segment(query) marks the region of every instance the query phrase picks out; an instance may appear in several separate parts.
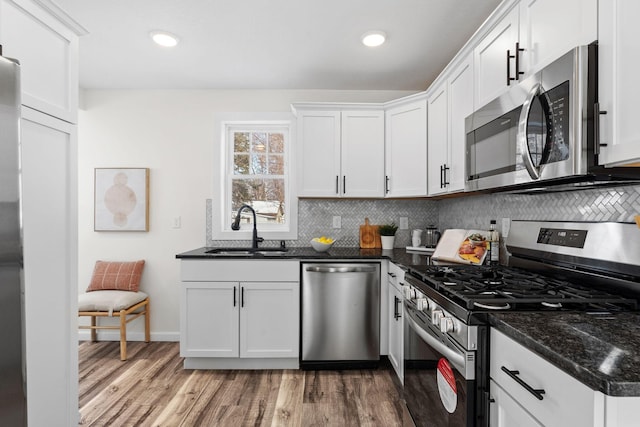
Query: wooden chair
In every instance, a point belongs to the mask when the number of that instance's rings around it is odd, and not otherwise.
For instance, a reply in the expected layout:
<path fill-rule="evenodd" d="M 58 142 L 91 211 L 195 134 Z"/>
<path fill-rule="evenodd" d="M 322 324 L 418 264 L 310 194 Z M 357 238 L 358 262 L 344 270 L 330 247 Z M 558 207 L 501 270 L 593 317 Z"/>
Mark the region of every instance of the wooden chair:
<path fill-rule="evenodd" d="M 129 262 L 111 262 L 97 261 L 91 283 L 86 293 L 79 295 L 78 306 L 78 313 L 79 317 L 87 316 L 91 317 L 91 325 L 80 325 L 78 329 L 91 329 L 91 341 L 97 341 L 97 329 L 120 329 L 120 359 L 124 362 L 127 358 L 126 344 L 127 345 L 126 325 L 141 316 L 145 316 L 145 342 L 150 342 L 150 313 L 149 296 L 145 293 L 138 290 L 140 278 L 145 261 Z M 97 319 L 101 317 L 119 317 L 119 325 L 99 325 Z"/>

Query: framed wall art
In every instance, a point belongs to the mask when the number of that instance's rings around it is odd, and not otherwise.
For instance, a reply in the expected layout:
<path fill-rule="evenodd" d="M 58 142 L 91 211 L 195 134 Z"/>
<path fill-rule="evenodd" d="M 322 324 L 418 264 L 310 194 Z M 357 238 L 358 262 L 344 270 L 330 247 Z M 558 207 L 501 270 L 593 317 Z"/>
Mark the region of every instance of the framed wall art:
<path fill-rule="evenodd" d="M 149 231 L 149 168 L 95 168 L 94 205 L 94 231 Z"/>

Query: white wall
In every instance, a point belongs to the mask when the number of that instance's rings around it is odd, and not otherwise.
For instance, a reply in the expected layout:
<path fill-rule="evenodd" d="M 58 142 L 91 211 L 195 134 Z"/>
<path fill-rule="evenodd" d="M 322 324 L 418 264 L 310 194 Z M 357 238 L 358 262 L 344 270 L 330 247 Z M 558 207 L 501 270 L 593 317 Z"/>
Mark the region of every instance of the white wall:
<path fill-rule="evenodd" d="M 206 238 L 206 199 L 212 197 L 213 171 L 217 162 L 213 153 L 213 115 L 219 112 L 290 112 L 290 103 L 309 101 L 344 102 L 383 102 L 411 94 L 406 91 L 216 91 L 206 90 L 188 91 L 83 90 L 79 115 L 78 165 L 79 231 L 79 293 L 87 287 L 96 260 L 146 260 L 141 289 L 151 295 L 151 340 L 179 340 L 179 263 L 174 254 L 204 246 Z M 94 232 L 93 225 L 94 170 L 98 167 L 150 167 L 150 232 Z M 142 320 L 129 324 L 131 340 L 142 339 Z M 181 216 L 182 228 L 172 229 L 173 217 Z M 102 332 L 101 336 L 111 338 L 115 335 Z"/>

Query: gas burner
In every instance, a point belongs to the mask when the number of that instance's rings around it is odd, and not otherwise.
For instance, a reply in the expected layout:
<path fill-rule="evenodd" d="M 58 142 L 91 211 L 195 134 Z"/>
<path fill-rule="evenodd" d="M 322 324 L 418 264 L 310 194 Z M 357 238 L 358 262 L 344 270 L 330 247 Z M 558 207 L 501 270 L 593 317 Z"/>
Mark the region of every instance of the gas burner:
<path fill-rule="evenodd" d="M 474 300 L 473 305 L 476 307 L 491 310 L 507 310 L 511 308 L 510 304 L 506 302 L 502 303 L 482 303 L 475 301 Z"/>
<path fill-rule="evenodd" d="M 541 304 L 542 305 L 549 308 L 562 308 L 562 303 L 559 302 L 553 303 L 545 301 L 542 301 Z"/>

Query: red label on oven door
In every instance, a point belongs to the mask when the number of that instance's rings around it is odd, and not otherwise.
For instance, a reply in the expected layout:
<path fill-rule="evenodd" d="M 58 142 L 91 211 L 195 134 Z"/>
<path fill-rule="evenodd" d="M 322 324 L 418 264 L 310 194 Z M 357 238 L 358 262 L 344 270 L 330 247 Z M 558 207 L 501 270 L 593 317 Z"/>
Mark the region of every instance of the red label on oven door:
<path fill-rule="evenodd" d="M 440 397 L 444 407 L 449 413 L 453 413 L 457 406 L 457 391 L 454 373 L 450 366 L 449 362 L 445 358 L 441 358 L 438 362 L 437 367 L 437 383 Z"/>

